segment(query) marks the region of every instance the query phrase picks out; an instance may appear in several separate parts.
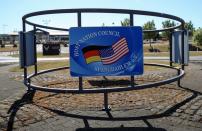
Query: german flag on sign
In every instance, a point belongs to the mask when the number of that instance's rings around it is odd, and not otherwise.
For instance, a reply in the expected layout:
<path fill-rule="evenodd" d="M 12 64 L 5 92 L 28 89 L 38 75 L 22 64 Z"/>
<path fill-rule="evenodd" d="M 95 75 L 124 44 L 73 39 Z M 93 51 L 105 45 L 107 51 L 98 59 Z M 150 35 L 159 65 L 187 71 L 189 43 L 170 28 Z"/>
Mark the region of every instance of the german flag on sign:
<path fill-rule="evenodd" d="M 111 46 L 88 46 L 82 49 L 83 53 L 84 56 L 87 64 L 94 62 L 101 62 L 105 65 L 111 64 L 114 63 L 120 59 L 124 56 L 129 53 L 129 50 L 128 45 L 126 39 L 127 38 L 121 38 Z"/>
<path fill-rule="evenodd" d="M 87 64 L 94 62 L 100 62 L 101 60 L 100 53 L 99 52 L 100 46 L 89 46 L 84 48 L 83 47 L 82 51 L 85 58 Z"/>

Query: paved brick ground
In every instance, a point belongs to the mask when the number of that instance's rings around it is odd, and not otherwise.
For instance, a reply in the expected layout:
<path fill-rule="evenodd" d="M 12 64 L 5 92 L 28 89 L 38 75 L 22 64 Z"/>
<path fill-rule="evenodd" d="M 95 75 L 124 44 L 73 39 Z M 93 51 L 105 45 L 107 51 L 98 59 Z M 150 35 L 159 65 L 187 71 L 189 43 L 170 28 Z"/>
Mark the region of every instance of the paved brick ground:
<path fill-rule="evenodd" d="M 159 131 L 172 130 L 191 130 L 198 131 L 202 130 L 202 98 L 200 86 L 200 75 L 201 63 L 194 63 L 189 66 L 187 70 L 188 71 L 187 75 L 183 80 L 190 84 L 189 88 L 197 90 L 198 92 L 188 91 L 178 87 L 174 84 L 159 87 L 150 89 L 141 90 L 137 92 L 114 93 L 109 95 L 109 102 L 113 109 L 109 112 L 101 111 L 103 95 L 79 95 L 55 94 L 39 92 L 27 94 L 23 88 L 25 88 L 21 83 L 16 81 L 7 88 L 9 91 L 9 97 L 1 97 L 0 106 L 0 130 L 9 130 L 36 131 L 49 130 L 53 131 L 57 130 L 72 131 L 70 130 L 85 131 L 90 131 L 94 130 L 103 131 L 125 130 L 129 131 L 138 130 L 155 130 Z M 7 76 L 7 80 L 3 79 L 6 84 L 14 81 L 9 78 L 10 74 L 5 71 L 0 74 L 3 76 Z M 198 73 L 194 78 L 194 71 Z M 182 84 L 188 88 L 184 81 Z M 93 98 L 94 102 L 90 102 Z M 196 82 L 193 82 L 193 77 Z M 6 92 L 0 92 L 2 94 Z M 120 99 L 124 97 L 126 99 Z"/>

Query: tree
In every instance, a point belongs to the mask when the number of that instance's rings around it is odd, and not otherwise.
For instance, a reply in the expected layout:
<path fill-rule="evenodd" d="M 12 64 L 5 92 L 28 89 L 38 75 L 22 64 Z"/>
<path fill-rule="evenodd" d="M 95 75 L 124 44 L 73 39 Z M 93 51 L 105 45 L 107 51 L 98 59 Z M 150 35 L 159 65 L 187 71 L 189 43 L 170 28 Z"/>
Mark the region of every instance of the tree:
<path fill-rule="evenodd" d="M 166 20 L 162 22 L 162 25 L 164 29 L 167 28 L 171 27 L 176 26 L 176 23 L 174 21 L 168 20 Z M 162 31 L 162 36 L 166 38 L 167 39 L 169 39 L 169 36 L 170 32 L 168 31 L 164 31 L 163 33 Z"/>
<path fill-rule="evenodd" d="M 153 52 L 153 48 L 151 44 L 151 39 L 154 39 L 156 37 L 157 33 L 153 32 L 147 32 L 149 33 L 144 33 L 144 39 L 148 39 L 149 40 L 150 46 Z M 150 21 L 149 21 L 144 24 L 143 27 L 144 30 L 155 30 L 156 29 L 155 25 L 154 20 Z"/>
<path fill-rule="evenodd" d="M 154 20 L 150 21 L 149 21 L 144 24 L 143 27 L 144 30 L 155 30 L 156 29 L 155 25 Z M 145 33 L 144 35 L 144 39 L 155 39 L 153 38 L 157 35 L 156 34 L 155 32 L 150 32 L 152 33 Z"/>
<path fill-rule="evenodd" d="M 122 21 L 121 20 L 121 25 L 124 26 L 130 26 L 130 19 L 126 18 Z"/>
<path fill-rule="evenodd" d="M 188 22 L 186 22 L 185 25 L 185 30 L 186 28 L 189 32 L 189 36 L 193 37 L 191 36 L 193 36 L 193 31 L 194 33 L 195 29 L 192 22 L 190 21 Z"/>
<path fill-rule="evenodd" d="M 202 46 L 202 29 L 200 28 L 196 30 L 193 34 L 193 40 L 198 46 Z"/>

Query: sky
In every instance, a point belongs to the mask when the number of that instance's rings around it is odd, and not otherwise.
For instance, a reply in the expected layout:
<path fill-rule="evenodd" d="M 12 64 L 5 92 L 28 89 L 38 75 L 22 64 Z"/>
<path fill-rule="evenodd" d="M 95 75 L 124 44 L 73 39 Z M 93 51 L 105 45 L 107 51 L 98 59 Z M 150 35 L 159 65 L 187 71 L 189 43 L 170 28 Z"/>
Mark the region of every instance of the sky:
<path fill-rule="evenodd" d="M 142 10 L 151 11 L 170 14 L 177 16 L 187 21 L 191 20 L 195 28 L 202 27 L 202 0 L 1 0 L 0 5 L 0 34 L 5 33 L 10 33 L 14 31 L 22 31 L 22 16 L 28 13 L 44 10 L 59 9 L 85 8 L 106 8 L 125 9 Z M 122 24 L 119 22 L 125 18 L 129 18 L 129 15 L 107 14 L 82 14 L 82 26 L 103 26 L 103 22 L 105 26 L 118 26 Z M 76 18 L 77 18 L 75 14 L 62 14 L 58 15 L 50 15 L 34 17 L 29 19 L 29 20 L 39 24 L 41 24 L 58 27 L 67 28 L 71 27 L 76 26 Z M 167 19 L 163 19 L 154 17 L 140 16 L 134 15 L 134 25 L 141 26 L 149 20 L 154 20 L 158 29 L 162 26 L 161 22 Z M 27 29 L 32 29 L 28 25 Z"/>

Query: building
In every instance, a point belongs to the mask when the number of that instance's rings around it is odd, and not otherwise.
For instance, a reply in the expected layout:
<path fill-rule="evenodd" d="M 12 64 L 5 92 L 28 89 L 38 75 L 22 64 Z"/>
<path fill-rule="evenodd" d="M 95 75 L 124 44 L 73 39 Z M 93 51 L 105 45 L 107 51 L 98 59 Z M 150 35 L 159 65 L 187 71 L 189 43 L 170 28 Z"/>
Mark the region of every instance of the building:
<path fill-rule="evenodd" d="M 51 43 L 56 44 L 61 44 L 65 46 L 67 46 L 69 42 L 69 36 L 67 32 L 49 32 L 39 29 L 37 29 L 36 32 L 37 32 L 36 35 L 36 43 L 39 44 Z M 19 43 L 19 33 L 17 32 L 11 32 L 13 33 L 5 34 L 0 34 L 0 45 L 18 45 Z"/>

